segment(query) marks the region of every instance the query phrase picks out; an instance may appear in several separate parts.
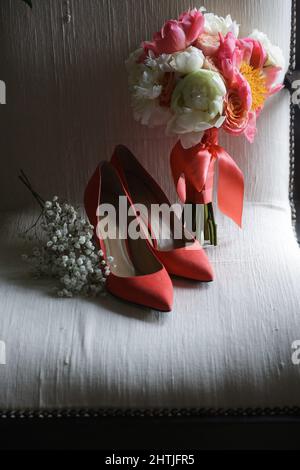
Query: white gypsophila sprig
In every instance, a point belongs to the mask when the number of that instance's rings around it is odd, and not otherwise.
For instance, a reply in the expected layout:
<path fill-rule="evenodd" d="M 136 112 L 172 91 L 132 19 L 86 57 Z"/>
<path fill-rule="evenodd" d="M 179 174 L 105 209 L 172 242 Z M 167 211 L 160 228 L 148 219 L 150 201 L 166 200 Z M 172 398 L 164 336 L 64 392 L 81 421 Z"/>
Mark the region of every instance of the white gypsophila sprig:
<path fill-rule="evenodd" d="M 110 273 L 109 265 L 113 262 L 113 258 L 109 257 L 105 261 L 103 251 L 97 249 L 93 242 L 93 226 L 85 219 L 81 217 L 78 211 L 72 205 L 60 202 L 58 197 L 54 196 L 53 201 L 46 201 L 43 207 L 41 228 L 44 236 L 39 242 L 38 246 L 34 247 L 30 255 L 23 255 L 24 259 L 31 265 L 33 273 L 36 277 L 48 276 L 59 280 L 59 287 L 54 289 L 59 297 L 71 297 L 75 295 L 96 295 L 105 292 L 105 282 Z"/>

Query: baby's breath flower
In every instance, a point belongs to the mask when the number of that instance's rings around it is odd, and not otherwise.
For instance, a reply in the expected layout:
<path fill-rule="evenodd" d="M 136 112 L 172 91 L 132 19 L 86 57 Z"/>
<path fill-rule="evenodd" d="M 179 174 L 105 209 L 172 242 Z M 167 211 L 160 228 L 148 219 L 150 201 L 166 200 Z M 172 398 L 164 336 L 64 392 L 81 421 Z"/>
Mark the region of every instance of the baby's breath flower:
<path fill-rule="evenodd" d="M 52 201 L 46 201 L 42 215 L 42 221 L 40 227 L 45 237 L 39 246 L 35 246 L 31 255 L 23 254 L 22 258 L 30 263 L 35 277 L 46 276 L 56 278 L 60 285 L 55 291 L 59 297 L 71 297 L 76 294 L 87 295 L 93 295 L 103 294 L 103 290 L 106 280 L 110 273 L 110 269 L 104 258 L 103 250 L 97 250 L 93 242 L 93 226 L 83 218 L 78 216 L 78 212 L 72 205 L 60 202 L 58 197 L 54 196 Z M 113 262 L 113 257 L 108 257 L 107 263 Z M 27 241 L 33 237 L 26 236 Z"/>

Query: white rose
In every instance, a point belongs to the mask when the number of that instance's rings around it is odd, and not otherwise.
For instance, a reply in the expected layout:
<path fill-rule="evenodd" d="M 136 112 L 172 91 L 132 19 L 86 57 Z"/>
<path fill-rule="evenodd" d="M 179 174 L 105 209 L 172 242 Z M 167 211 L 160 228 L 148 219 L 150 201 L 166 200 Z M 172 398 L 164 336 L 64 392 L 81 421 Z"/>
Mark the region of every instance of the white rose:
<path fill-rule="evenodd" d="M 239 25 L 234 21 L 232 19 L 230 15 L 227 15 L 226 18 L 220 17 L 211 13 L 207 13 L 204 15 L 205 19 L 204 32 L 208 34 L 214 35 L 218 35 L 220 33 L 225 37 L 229 32 L 233 33 L 236 38 L 239 34 Z"/>
<path fill-rule="evenodd" d="M 267 54 L 267 60 L 264 66 L 272 66 L 281 67 L 283 70 L 285 67 L 285 61 L 282 50 L 277 46 L 272 44 L 270 40 L 266 34 L 255 29 L 249 37 L 259 41 L 265 49 Z"/>
<path fill-rule="evenodd" d="M 204 63 L 205 58 L 202 51 L 197 48 L 190 46 L 185 51 L 181 52 L 174 53 L 171 58 L 170 63 L 171 68 L 175 71 L 179 73 L 186 74 L 191 73 L 198 70 L 202 68 Z"/>
<path fill-rule="evenodd" d="M 171 108 L 174 114 L 168 123 L 167 130 L 167 135 L 175 134 L 180 135 L 181 141 L 184 148 L 188 148 L 200 142 L 204 131 L 213 127 L 219 127 L 224 123 L 223 108 L 223 103 L 226 92 L 226 87 L 220 75 L 213 71 L 202 69 L 198 71 L 187 75 L 177 84 L 172 96 Z"/>

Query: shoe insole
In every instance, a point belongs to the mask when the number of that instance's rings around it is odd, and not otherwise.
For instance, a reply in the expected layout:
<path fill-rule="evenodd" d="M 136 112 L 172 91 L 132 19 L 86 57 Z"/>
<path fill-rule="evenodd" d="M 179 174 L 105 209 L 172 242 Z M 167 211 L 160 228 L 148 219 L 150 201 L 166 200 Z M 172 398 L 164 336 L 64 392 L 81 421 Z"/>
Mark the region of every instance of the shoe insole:
<path fill-rule="evenodd" d="M 114 257 L 110 267 L 111 272 L 119 276 L 124 277 L 136 276 L 142 274 L 133 263 L 130 258 L 127 247 L 126 240 L 119 237 L 119 230 L 118 205 L 119 202 L 117 197 L 115 197 L 111 194 L 106 192 L 103 196 L 104 201 L 113 205 L 116 209 L 116 217 L 109 211 L 107 215 L 102 218 L 100 226 L 102 230 L 100 228 L 100 235 L 104 242 L 106 253 L 106 257 L 110 256 Z M 112 235 L 111 237 L 107 236 L 108 229 Z M 115 233 L 117 237 L 113 237 Z"/>
<path fill-rule="evenodd" d="M 121 277 L 141 276 L 156 272 L 161 269 L 161 265 L 155 257 L 146 242 L 143 238 L 132 239 L 128 234 L 128 226 L 122 227 L 122 231 L 119 231 L 120 227 L 119 220 L 119 198 L 117 194 L 106 191 L 102 193 L 102 200 L 112 205 L 115 209 L 115 214 L 109 211 L 105 216 L 101 218 L 98 227 L 98 231 L 104 243 L 107 257 L 112 255 L 113 261 L 110 268 L 111 272 Z M 136 227 L 136 216 L 128 216 L 128 224 L 134 221 Z M 122 232 L 127 238 L 119 237 Z M 108 232 L 111 236 L 106 236 Z"/>
<path fill-rule="evenodd" d="M 186 246 L 187 241 L 182 233 L 183 229 L 182 222 L 174 212 L 168 213 L 160 212 L 157 210 L 151 212 L 151 207 L 153 204 L 160 205 L 153 189 L 142 181 L 136 174 L 126 170 L 126 177 L 128 186 L 132 199 L 135 204 L 141 204 L 145 209 L 138 207 L 140 214 L 144 221 L 144 226 L 146 230 L 148 230 L 146 221 L 150 222 L 151 231 L 157 242 L 158 248 L 160 250 L 165 251 Z M 181 235 L 181 238 L 175 238 L 174 233 Z M 176 226 L 178 232 L 174 230 Z"/>

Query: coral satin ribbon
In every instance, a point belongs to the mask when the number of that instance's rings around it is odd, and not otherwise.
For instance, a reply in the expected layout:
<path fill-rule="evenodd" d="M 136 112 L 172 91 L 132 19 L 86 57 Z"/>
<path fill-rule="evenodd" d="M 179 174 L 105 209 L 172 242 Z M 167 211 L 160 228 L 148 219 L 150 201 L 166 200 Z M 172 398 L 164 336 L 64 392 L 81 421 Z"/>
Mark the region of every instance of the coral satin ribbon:
<path fill-rule="evenodd" d="M 222 147 L 218 145 L 218 133 L 217 129 L 211 129 L 205 132 L 201 143 L 189 149 L 184 149 L 179 140 L 172 150 L 170 160 L 173 177 L 179 198 L 183 202 L 202 204 L 206 204 L 212 201 L 212 196 L 215 162 L 218 161 L 219 176 L 218 181 L 218 205 L 221 211 L 240 226 L 242 223 L 243 201 L 244 195 L 244 178 L 242 173 L 232 158 Z"/>

